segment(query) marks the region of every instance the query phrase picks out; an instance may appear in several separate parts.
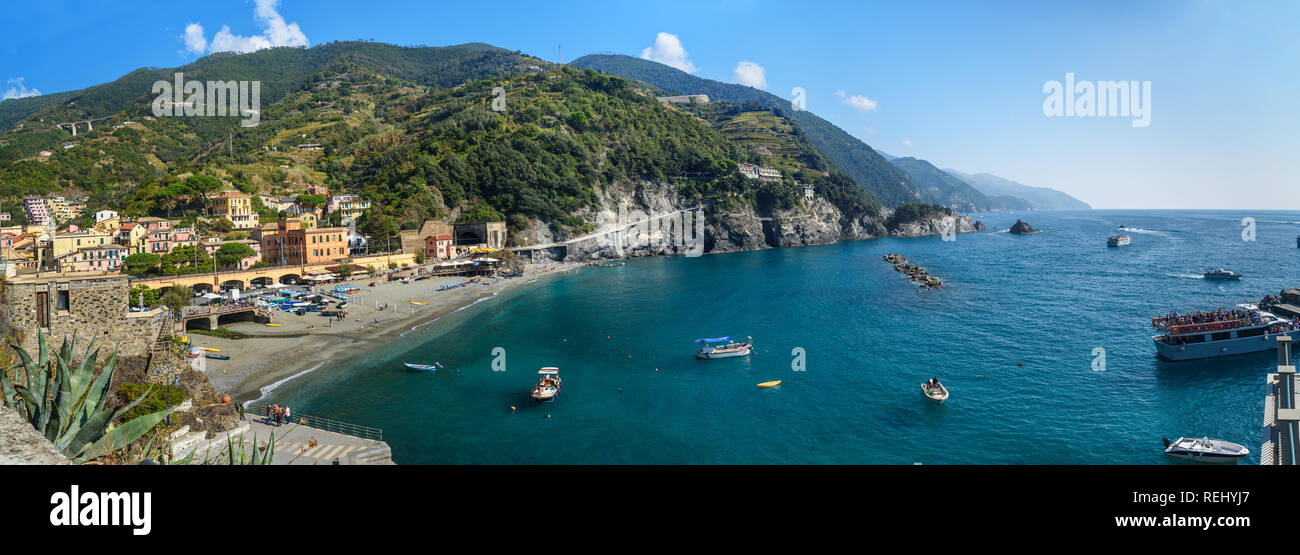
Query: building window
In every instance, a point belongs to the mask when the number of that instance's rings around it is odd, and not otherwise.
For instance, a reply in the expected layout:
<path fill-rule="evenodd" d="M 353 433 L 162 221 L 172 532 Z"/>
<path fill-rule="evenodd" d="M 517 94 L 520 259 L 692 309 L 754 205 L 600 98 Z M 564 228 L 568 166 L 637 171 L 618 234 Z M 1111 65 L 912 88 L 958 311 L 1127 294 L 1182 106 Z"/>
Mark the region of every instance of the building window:
<path fill-rule="evenodd" d="M 68 290 L 59 290 L 57 293 L 57 310 L 66 311 L 70 310 L 70 299 Z"/>

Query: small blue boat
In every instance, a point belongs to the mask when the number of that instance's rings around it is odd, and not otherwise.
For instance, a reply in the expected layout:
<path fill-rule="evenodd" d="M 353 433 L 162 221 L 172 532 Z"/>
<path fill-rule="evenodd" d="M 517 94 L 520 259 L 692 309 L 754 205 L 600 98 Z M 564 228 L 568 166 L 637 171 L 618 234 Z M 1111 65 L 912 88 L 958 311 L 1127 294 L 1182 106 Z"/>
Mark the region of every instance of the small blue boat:
<path fill-rule="evenodd" d="M 205 353 L 203 357 L 208 359 L 223 360 L 229 360 L 231 357 L 227 355 L 222 355 L 209 353 Z"/>
<path fill-rule="evenodd" d="M 430 365 L 410 363 L 403 363 L 408 369 L 420 371 L 435 371 L 442 367 L 440 363 L 435 362 L 434 364 Z"/>

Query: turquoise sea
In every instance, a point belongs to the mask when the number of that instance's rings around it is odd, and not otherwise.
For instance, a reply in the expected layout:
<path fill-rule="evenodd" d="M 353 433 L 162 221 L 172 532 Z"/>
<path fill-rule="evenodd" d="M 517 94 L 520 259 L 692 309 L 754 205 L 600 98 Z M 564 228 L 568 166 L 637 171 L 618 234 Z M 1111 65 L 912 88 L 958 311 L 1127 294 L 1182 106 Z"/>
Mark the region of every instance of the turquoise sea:
<path fill-rule="evenodd" d="M 1300 285 L 1300 213 L 1205 211 L 1043 211 L 975 215 L 987 225 L 1005 229 L 1020 216 L 1045 232 L 1024 237 L 991 231 L 959 235 L 952 243 L 937 237 L 839 242 L 835 245 L 704 256 L 639 259 L 617 268 L 584 268 L 575 275 L 546 277 L 437 320 L 368 355 L 314 372 L 278 387 L 271 398 L 310 413 L 381 428 L 398 464 L 915 464 L 1170 464 L 1162 454 L 1161 436 L 1207 435 L 1241 443 L 1253 450 L 1249 463 L 1258 463 L 1265 376 L 1276 364 L 1272 353 L 1178 363 L 1158 361 L 1151 342 L 1150 318 L 1167 312 L 1225 307 Z M 723 335 L 753 336 L 757 350 L 746 359 L 695 360 L 695 338 Z M 939 291 L 919 291 L 880 258 L 898 252 L 947 282 Z M 559 366 L 565 384 L 559 401 L 537 405 L 528 396 L 539 366 Z M 937 375 L 953 395 L 942 407 L 923 400 L 918 384 Z M 1199 277 L 1206 266 L 1222 266 L 1246 274 L 1240 282 L 1209 282 Z M 1120 224 L 1141 229 L 1128 247 L 1107 248 L 1104 241 Z M 434 374 L 405 371 L 401 362 L 441 362 L 446 368 Z M 1242 240 L 1243 217 L 1255 219 L 1255 241 Z M 806 354 L 804 371 L 791 370 L 796 347 Z M 497 347 L 505 350 L 505 371 L 492 370 Z M 1094 370 L 1098 346 L 1105 350 L 1105 370 Z M 778 388 L 758 389 L 755 383 L 782 379 Z"/>

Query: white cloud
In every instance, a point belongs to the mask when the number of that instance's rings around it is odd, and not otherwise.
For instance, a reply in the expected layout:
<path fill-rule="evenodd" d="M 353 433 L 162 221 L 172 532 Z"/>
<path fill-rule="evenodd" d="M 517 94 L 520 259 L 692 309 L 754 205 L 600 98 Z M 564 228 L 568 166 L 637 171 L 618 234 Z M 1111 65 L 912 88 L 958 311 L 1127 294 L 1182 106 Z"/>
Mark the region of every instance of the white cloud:
<path fill-rule="evenodd" d="M 834 95 L 841 98 L 844 98 L 846 94 L 846 91 L 842 89 L 835 91 Z"/>
<path fill-rule="evenodd" d="M 912 147 L 913 143 L 908 139 L 905 138 L 901 140 L 902 144 L 908 147 Z"/>
<path fill-rule="evenodd" d="M 762 89 L 766 89 L 765 68 L 756 63 L 745 60 L 738 63 L 733 70 L 735 83 L 755 88 Z"/>
<path fill-rule="evenodd" d="M 857 110 L 864 112 L 874 110 L 877 106 L 877 102 L 861 95 L 853 95 L 845 99 L 845 103 Z"/>
<path fill-rule="evenodd" d="M 876 132 L 874 129 L 868 126 L 864 126 L 863 129 L 865 131 L 869 134 L 875 134 Z"/>
<path fill-rule="evenodd" d="M 203 27 L 197 23 L 190 23 L 185 29 L 183 36 L 187 51 L 196 54 L 203 54 L 207 48 L 207 40 L 205 37 Z"/>
<path fill-rule="evenodd" d="M 687 59 L 688 55 L 677 36 L 660 31 L 657 36 L 654 45 L 643 50 L 641 58 L 661 63 L 692 74 L 696 71 L 696 67 Z"/>
<path fill-rule="evenodd" d="M 29 89 L 24 86 L 24 77 L 17 77 L 6 80 L 8 85 L 15 85 L 10 87 L 0 96 L 0 100 L 15 98 L 22 98 L 42 95 L 38 89 Z"/>
<path fill-rule="evenodd" d="M 309 41 L 296 22 L 287 24 L 277 9 L 280 0 L 255 0 L 255 18 L 263 28 L 262 34 L 251 36 L 241 36 L 232 33 L 227 25 L 223 25 L 209 43 L 205 40 L 203 27 L 195 22 L 187 26 L 183 36 L 187 50 L 196 54 L 203 54 L 205 47 L 208 52 L 229 52 L 246 53 L 267 48 L 283 46 L 297 47 L 309 45 Z"/>

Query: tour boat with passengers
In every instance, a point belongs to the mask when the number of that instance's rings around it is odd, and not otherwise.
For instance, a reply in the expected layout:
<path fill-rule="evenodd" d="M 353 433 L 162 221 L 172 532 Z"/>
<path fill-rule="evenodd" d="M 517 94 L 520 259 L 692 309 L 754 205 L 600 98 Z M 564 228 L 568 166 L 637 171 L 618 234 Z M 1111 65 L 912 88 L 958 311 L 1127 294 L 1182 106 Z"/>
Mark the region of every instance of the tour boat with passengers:
<path fill-rule="evenodd" d="M 744 356 L 749 355 L 752 349 L 752 337 L 747 337 L 747 341 L 739 343 L 733 341 L 730 336 L 716 338 L 704 338 L 696 340 L 697 343 L 706 345 L 697 351 L 696 357 L 702 359 L 712 359 Z M 723 345 L 716 347 L 709 345 L 712 343 L 724 343 Z"/>
<path fill-rule="evenodd" d="M 542 367 L 538 373 L 539 377 L 537 385 L 531 391 L 530 396 L 539 402 L 552 402 L 557 398 L 560 392 L 562 381 L 559 375 L 557 367 Z"/>
<path fill-rule="evenodd" d="M 1126 235 L 1112 235 L 1108 238 L 1107 243 L 1108 247 L 1118 247 L 1128 245 L 1131 243 L 1131 238 Z"/>
<path fill-rule="evenodd" d="M 1251 353 L 1276 349 L 1276 337 L 1284 334 L 1295 338 L 1300 337 L 1300 323 L 1260 309 L 1252 304 L 1242 304 L 1233 309 L 1183 314 L 1172 313 L 1152 320 L 1152 325 L 1163 333 L 1152 337 L 1159 357 L 1174 361 L 1180 361 Z"/>

